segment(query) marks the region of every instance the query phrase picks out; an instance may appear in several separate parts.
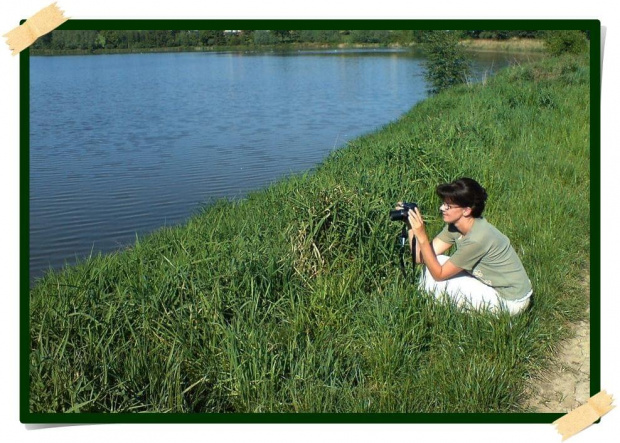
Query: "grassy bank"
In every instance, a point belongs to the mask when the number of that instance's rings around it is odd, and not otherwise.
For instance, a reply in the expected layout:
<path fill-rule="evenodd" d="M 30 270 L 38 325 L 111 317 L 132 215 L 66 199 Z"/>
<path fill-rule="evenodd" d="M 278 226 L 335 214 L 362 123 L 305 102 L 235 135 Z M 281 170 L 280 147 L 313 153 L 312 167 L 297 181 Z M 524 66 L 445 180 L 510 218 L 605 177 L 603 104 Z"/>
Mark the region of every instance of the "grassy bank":
<path fill-rule="evenodd" d="M 556 343 L 568 333 L 567 324 L 582 317 L 588 303 L 579 284 L 589 270 L 589 71 L 587 59 L 562 58 L 510 68 L 480 84 L 455 88 L 418 104 L 401 119 L 334 152 L 316 171 L 280 182 L 237 203 L 218 202 L 179 227 L 162 229 L 119 254 L 94 257 L 80 266 L 46 276 L 30 291 L 30 411 L 35 412 L 62 411 L 168 412 L 518 412 L 530 373 L 544 367 Z M 476 177 L 490 194 L 486 217 L 511 239 L 535 287 L 534 309 L 515 318 L 459 313 L 453 306 L 439 305 L 401 277 L 395 240 L 401 226 L 388 220 L 388 212 L 397 200 L 417 201 L 426 215 L 430 236 L 441 230 L 435 185 L 463 175 Z"/>

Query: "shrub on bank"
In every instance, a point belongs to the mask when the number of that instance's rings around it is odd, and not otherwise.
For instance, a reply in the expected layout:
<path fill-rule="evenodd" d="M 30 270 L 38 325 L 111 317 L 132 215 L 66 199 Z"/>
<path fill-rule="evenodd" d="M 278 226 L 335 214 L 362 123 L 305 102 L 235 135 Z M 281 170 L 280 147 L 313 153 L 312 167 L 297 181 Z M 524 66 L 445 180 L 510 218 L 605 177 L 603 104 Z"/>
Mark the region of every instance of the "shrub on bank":
<path fill-rule="evenodd" d="M 553 56 L 558 56 L 566 53 L 571 54 L 581 54 L 586 52 L 588 48 L 588 41 L 584 32 L 577 30 L 561 30 L 559 31 L 550 31 L 545 34 L 544 40 L 548 50 Z"/>

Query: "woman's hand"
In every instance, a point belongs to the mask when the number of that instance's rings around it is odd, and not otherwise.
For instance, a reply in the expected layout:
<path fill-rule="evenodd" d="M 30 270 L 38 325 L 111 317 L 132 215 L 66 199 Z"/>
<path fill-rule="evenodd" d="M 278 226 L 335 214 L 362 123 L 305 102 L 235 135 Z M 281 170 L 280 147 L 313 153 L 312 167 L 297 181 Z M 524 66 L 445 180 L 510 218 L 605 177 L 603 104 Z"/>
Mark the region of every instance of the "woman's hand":
<path fill-rule="evenodd" d="M 425 229 L 424 222 L 421 214 L 418 207 L 416 207 L 415 210 L 408 210 L 408 223 L 414 235 L 418 241 L 427 241 L 428 239 Z"/>

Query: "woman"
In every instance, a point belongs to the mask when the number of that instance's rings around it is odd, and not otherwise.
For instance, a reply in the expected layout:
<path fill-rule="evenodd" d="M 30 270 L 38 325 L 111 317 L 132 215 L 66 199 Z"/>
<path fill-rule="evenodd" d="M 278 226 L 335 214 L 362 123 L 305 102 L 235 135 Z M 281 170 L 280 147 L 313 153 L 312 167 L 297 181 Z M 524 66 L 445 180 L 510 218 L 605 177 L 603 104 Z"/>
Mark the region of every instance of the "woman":
<path fill-rule="evenodd" d="M 418 208 L 408 211 L 408 229 L 410 248 L 414 235 L 416 239 L 416 262 L 426 264 L 425 276 L 420 286 L 427 291 L 433 293 L 438 299 L 447 296 L 463 308 L 483 309 L 487 308 L 495 312 L 506 310 L 512 315 L 518 314 L 529 306 L 532 293 L 531 283 L 520 260 L 507 237 L 485 219 L 482 215 L 487 197 L 487 193 L 481 185 L 471 178 L 461 178 L 451 183 L 439 185 L 436 190 L 443 203 L 440 208 L 446 226 L 430 243 L 425 230 L 424 222 Z M 451 257 L 442 254 L 452 247 L 456 244 L 456 250 Z"/>

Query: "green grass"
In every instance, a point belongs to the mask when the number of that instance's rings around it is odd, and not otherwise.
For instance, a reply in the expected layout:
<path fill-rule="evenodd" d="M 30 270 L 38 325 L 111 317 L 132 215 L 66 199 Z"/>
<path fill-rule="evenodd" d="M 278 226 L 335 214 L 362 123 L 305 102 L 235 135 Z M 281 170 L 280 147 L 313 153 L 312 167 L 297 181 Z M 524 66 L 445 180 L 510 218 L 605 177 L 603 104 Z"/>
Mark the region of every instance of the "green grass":
<path fill-rule="evenodd" d="M 94 257 L 77 266 L 44 276 L 30 292 L 30 411 L 40 412 L 520 412 L 525 387 L 532 373 L 545 367 L 560 339 L 569 334 L 569 323 L 584 317 L 589 302 L 580 283 L 589 272 L 589 59 L 568 57 L 508 68 L 482 84 L 455 88 L 418 104 L 401 119 L 334 152 L 314 171 L 279 182 L 238 202 L 217 202 L 179 227 L 161 229 L 120 253 Z M 398 200 L 418 201 L 425 215 L 430 236 L 441 230 L 435 185 L 465 175 L 478 179 L 490 193 L 486 217 L 509 237 L 527 269 L 535 290 L 535 308 L 515 318 L 480 313 L 464 314 L 451 306 L 438 304 L 401 277 L 395 240 L 402 227 L 388 220 L 388 212 Z"/>

